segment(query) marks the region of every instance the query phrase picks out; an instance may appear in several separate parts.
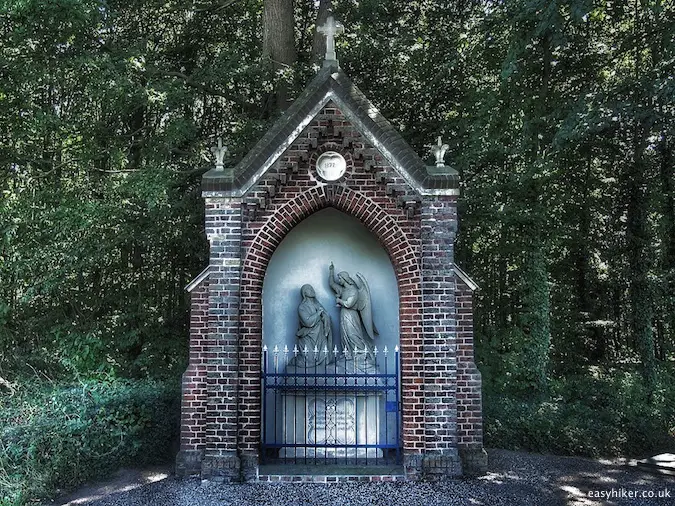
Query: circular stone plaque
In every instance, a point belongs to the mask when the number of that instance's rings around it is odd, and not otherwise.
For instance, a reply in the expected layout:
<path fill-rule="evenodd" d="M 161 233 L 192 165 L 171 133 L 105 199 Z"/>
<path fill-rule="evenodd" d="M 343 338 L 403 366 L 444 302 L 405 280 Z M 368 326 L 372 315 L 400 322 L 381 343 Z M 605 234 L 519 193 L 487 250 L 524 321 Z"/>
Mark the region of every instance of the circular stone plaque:
<path fill-rule="evenodd" d="M 342 177 L 346 171 L 346 161 L 342 155 L 333 151 L 328 151 L 319 156 L 316 163 L 316 169 L 319 176 L 326 181 L 335 181 Z"/>

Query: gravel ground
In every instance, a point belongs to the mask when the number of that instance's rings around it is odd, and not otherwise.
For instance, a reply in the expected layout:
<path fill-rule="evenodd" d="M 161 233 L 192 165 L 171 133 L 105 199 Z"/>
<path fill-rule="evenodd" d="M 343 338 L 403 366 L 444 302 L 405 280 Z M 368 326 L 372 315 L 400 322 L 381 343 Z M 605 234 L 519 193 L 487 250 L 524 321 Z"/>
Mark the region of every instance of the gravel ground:
<path fill-rule="evenodd" d="M 571 506 L 590 505 L 675 505 L 675 478 L 649 474 L 615 461 L 599 461 L 587 459 L 533 454 L 492 449 L 489 453 L 490 462 L 488 475 L 475 480 L 457 480 L 442 484 L 418 483 L 361 483 L 313 484 L 271 483 L 229 485 L 202 482 L 197 479 L 179 480 L 158 469 L 142 472 L 124 471 L 112 481 L 83 489 L 56 504 L 104 506 L 362 506 L 392 506 L 396 505 L 415 506 L 485 505 L 490 506 L 563 505 Z M 670 493 L 671 498 L 633 498 L 623 497 L 601 498 L 589 497 L 589 493 L 652 492 L 656 494 L 665 490 Z"/>

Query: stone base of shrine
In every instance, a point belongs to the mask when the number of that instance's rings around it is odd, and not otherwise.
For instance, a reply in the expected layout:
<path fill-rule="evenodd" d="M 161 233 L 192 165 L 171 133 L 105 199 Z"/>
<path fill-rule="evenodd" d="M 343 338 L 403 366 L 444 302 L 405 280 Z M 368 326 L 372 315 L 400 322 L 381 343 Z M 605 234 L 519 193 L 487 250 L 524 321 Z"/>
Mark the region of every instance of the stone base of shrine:
<path fill-rule="evenodd" d="M 458 451 L 461 458 L 464 475 L 472 477 L 475 476 L 480 476 L 486 474 L 488 463 L 488 455 L 484 448 L 480 447 L 474 448 L 463 448 Z"/>
<path fill-rule="evenodd" d="M 201 473 L 203 478 L 208 478 L 214 481 L 225 482 L 240 482 L 242 478 L 241 473 L 241 459 L 233 452 L 223 452 L 225 453 L 214 455 L 206 455 L 202 463 Z"/>
<path fill-rule="evenodd" d="M 373 448 L 310 448 L 284 447 L 280 450 L 279 459 L 301 459 L 306 458 L 317 459 L 336 460 L 375 459 L 379 459 L 383 458 L 383 453 L 381 449 Z"/>
<path fill-rule="evenodd" d="M 441 481 L 449 479 L 454 479 L 463 476 L 463 465 L 457 448 L 450 448 L 440 452 L 420 453 L 404 452 L 404 464 L 405 474 L 408 480 L 415 481 L 419 480 L 432 481 Z"/>
<path fill-rule="evenodd" d="M 202 469 L 202 462 L 204 458 L 204 450 L 180 450 L 176 458 L 175 471 L 177 476 L 183 477 L 199 475 Z"/>

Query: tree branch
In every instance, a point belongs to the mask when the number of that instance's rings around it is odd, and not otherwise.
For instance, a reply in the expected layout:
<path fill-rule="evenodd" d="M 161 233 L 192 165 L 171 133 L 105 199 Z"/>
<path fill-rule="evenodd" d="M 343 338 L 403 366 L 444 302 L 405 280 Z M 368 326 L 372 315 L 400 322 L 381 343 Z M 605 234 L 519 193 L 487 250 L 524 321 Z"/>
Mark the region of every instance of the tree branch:
<path fill-rule="evenodd" d="M 166 72 L 159 72 L 168 77 L 175 77 L 181 79 L 185 85 L 203 92 L 209 95 L 220 97 L 235 103 L 243 108 L 248 112 L 256 113 L 260 109 L 243 100 L 239 96 L 226 93 L 222 91 L 215 89 L 208 85 L 202 82 L 197 82 L 190 76 L 178 71 L 168 71 Z"/>
<path fill-rule="evenodd" d="M 12 397 L 15 393 L 15 389 L 12 384 L 8 381 L 1 377 L 0 378 L 0 387 L 4 387 L 5 389 L 9 390 L 10 394 Z"/>

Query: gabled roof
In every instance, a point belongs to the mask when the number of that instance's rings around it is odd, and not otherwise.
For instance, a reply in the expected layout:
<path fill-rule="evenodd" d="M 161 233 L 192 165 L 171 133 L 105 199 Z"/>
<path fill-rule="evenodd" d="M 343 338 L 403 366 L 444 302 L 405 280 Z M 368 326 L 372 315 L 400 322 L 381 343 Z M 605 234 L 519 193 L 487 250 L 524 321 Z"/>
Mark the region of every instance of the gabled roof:
<path fill-rule="evenodd" d="M 428 167 L 391 124 L 337 66 L 323 67 L 302 93 L 233 170 L 211 170 L 203 176 L 202 190 L 206 192 L 222 192 L 234 196 L 241 196 L 247 193 L 285 151 L 300 135 L 327 103 L 332 100 L 346 117 L 374 147 L 380 151 L 390 165 L 417 191 L 423 195 L 446 194 L 458 194 L 459 176 L 455 170 L 448 167 Z"/>

